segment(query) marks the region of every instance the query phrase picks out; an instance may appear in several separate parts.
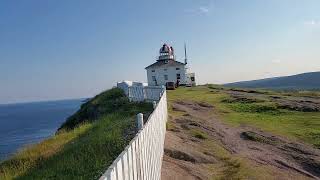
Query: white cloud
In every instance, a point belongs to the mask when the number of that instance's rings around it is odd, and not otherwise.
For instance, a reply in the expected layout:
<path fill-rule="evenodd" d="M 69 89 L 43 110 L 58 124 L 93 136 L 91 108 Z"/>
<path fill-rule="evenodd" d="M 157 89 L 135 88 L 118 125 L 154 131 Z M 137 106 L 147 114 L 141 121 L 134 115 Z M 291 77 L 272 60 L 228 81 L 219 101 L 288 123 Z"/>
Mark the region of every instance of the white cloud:
<path fill-rule="evenodd" d="M 320 26 L 320 20 L 308 20 L 310 21 L 305 21 L 304 24 L 310 26 Z"/>
<path fill-rule="evenodd" d="M 270 61 L 274 64 L 280 64 L 282 61 L 279 59 L 274 59 Z"/>
<path fill-rule="evenodd" d="M 210 8 L 205 7 L 199 7 L 198 11 L 199 9 L 199 12 L 207 14 L 207 12 L 208 14 L 210 10 L 208 9 Z"/>
<path fill-rule="evenodd" d="M 199 3 L 199 4 L 184 10 L 186 13 L 198 15 L 209 15 L 215 7 L 214 0 L 204 0 L 200 2 Z"/>
<path fill-rule="evenodd" d="M 186 13 L 195 14 L 203 14 L 205 15 L 210 13 L 210 11 L 209 7 L 201 6 L 201 7 L 190 9 L 186 9 L 185 11 Z"/>

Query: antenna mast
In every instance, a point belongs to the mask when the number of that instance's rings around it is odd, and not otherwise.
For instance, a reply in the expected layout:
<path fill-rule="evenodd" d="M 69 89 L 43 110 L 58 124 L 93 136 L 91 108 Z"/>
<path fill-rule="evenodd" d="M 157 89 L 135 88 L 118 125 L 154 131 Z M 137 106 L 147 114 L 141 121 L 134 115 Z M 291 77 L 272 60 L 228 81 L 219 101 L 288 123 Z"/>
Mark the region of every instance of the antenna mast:
<path fill-rule="evenodd" d="M 185 59 L 185 64 L 187 64 L 187 56 L 186 43 L 184 43 L 184 47 Z"/>

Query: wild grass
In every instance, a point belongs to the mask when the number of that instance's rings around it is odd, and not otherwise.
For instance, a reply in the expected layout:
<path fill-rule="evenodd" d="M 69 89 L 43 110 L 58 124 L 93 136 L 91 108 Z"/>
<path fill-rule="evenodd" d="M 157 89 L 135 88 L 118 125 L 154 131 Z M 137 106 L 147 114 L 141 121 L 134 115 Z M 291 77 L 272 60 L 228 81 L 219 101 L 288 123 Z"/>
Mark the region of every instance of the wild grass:
<path fill-rule="evenodd" d="M 230 88 L 225 89 L 220 86 L 207 85 L 209 86 L 201 86 L 189 88 L 179 88 L 174 91 L 169 91 L 168 96 L 169 103 L 178 100 L 191 100 L 199 102 L 206 102 L 214 106 L 215 113 L 219 115 L 222 120 L 234 126 L 245 125 L 253 126 L 257 128 L 290 138 L 303 141 L 312 145 L 320 149 L 320 112 L 303 112 L 280 109 L 271 101 L 257 102 L 248 103 L 246 102 L 233 102 L 231 103 L 222 101 L 231 98 L 227 92 Z M 281 93 L 268 90 L 267 92 L 263 91 L 259 93 L 265 93 L 269 96 L 278 95 L 282 97 Z M 256 92 L 261 90 L 244 90 L 240 89 L 240 91 L 244 91 L 248 92 L 252 91 Z M 297 96 L 294 91 L 292 95 Z"/>
<path fill-rule="evenodd" d="M 208 138 L 201 142 L 202 144 L 202 148 L 205 148 L 204 153 L 213 156 L 218 161 L 208 166 L 213 174 L 211 179 L 214 180 L 237 179 L 274 179 L 273 175 L 272 170 L 269 166 L 265 165 L 254 165 L 254 163 L 250 162 L 246 159 L 240 156 L 233 154 L 226 150 L 220 142 L 213 139 Z M 290 179 L 286 173 L 282 173 L 283 177 L 287 179 Z"/>
<path fill-rule="evenodd" d="M 114 88 L 103 92 L 93 98 L 89 101 L 82 105 L 79 111 L 73 115 L 68 118 L 61 126 L 58 130 L 69 130 L 74 128 L 80 124 L 86 122 L 92 122 L 103 116 L 107 114 L 116 112 L 122 114 L 135 115 L 138 111 L 143 110 L 150 109 L 150 103 L 144 103 L 130 102 L 122 90 L 118 88 Z"/>
<path fill-rule="evenodd" d="M 122 151 L 135 134 L 136 129 L 135 114 L 141 112 L 148 115 L 152 110 L 152 104 L 148 103 L 131 103 L 128 99 L 124 99 L 121 91 L 113 89 L 101 94 L 82 107 L 73 117 L 69 119 L 60 130 L 58 134 L 38 144 L 26 148 L 7 160 L 0 164 L 0 179 L 94 179 L 98 179 L 113 161 Z M 116 107 L 116 109 L 108 109 Z"/>
<path fill-rule="evenodd" d="M 65 144 L 71 143 L 91 128 L 93 126 L 89 124 L 85 124 L 71 131 L 62 133 L 46 140 L 45 140 L 38 144 L 33 145 L 26 147 L 18 152 L 11 158 L 5 161 L 0 164 L 0 179 L 13 179 L 18 177 L 26 173 L 32 168 L 36 167 L 37 164 L 53 155 L 59 153 L 63 148 Z"/>
<path fill-rule="evenodd" d="M 233 110 L 237 112 L 256 113 L 272 114 L 273 115 L 278 114 L 280 113 L 280 109 L 278 109 L 277 105 L 274 103 L 269 102 L 267 103 L 249 103 L 251 104 L 245 103 L 236 103 L 236 102 L 229 105 Z"/>
<path fill-rule="evenodd" d="M 191 133 L 195 138 L 202 139 L 207 139 L 208 137 L 208 135 L 202 131 L 197 129 L 193 129 L 192 128 Z"/>
<path fill-rule="evenodd" d="M 283 95 L 290 96 L 305 97 L 320 97 L 320 91 L 315 91 L 317 90 L 311 91 L 301 91 L 298 90 L 294 91 L 280 91 L 279 93 Z"/>
<path fill-rule="evenodd" d="M 245 125 L 253 126 L 263 130 L 278 134 L 291 138 L 295 138 L 306 142 L 316 146 L 320 141 L 320 113 L 310 113 L 284 110 L 278 108 L 274 103 L 267 101 L 257 101 L 223 102 L 223 100 L 230 99 L 230 95 L 226 92 L 231 89 L 214 85 L 202 86 L 188 88 L 178 88 L 177 90 L 168 92 L 169 115 L 175 117 L 183 116 L 185 112 L 172 111 L 171 105 L 176 101 L 190 100 L 198 102 L 205 102 L 213 105 L 214 114 L 227 123 L 234 126 Z M 206 132 L 191 128 L 190 132 L 193 136 L 202 139 L 200 148 L 204 148 L 202 153 L 212 155 L 218 161 L 210 165 L 210 169 L 213 174 L 212 180 L 235 179 L 274 179 L 272 167 L 260 164 L 255 165 L 244 158 L 230 153 L 224 147 L 220 142 L 210 138 Z M 279 92 L 265 91 L 259 92 L 269 95 L 279 95 Z M 290 179 L 289 175 L 284 172 L 281 176 L 285 179 Z M 259 141 L 265 141 L 260 137 L 252 137 Z M 299 179 L 298 175 L 296 178 Z"/>

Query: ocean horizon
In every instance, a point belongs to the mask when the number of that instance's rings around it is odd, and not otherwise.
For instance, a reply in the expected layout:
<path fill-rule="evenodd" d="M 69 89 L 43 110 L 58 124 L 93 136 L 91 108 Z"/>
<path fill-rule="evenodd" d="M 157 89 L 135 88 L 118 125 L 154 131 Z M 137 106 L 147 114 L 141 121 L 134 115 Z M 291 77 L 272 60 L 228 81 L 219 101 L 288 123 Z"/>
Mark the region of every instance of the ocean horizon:
<path fill-rule="evenodd" d="M 81 98 L 79 99 L 53 100 L 51 101 L 27 102 L 14 103 L 6 104 L 0 104 L 0 161 L 6 159 L 15 153 L 20 149 L 28 145 L 38 143 L 47 138 L 53 136 L 62 123 L 70 116 L 78 110 L 86 98 Z"/>

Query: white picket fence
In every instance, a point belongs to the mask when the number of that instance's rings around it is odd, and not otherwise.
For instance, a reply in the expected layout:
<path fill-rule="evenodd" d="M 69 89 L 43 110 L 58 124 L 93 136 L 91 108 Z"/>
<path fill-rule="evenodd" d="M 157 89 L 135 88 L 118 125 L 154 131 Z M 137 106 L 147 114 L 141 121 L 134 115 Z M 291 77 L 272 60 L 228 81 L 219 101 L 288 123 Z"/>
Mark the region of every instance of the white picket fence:
<path fill-rule="evenodd" d="M 162 94 L 165 88 L 166 87 L 152 86 L 132 86 L 128 87 L 128 96 L 130 100 L 135 101 L 145 101 L 143 100 L 150 101 L 159 101 L 161 97 L 161 92 Z"/>
<path fill-rule="evenodd" d="M 121 153 L 100 179 L 101 180 L 161 180 L 161 172 L 162 160 L 164 149 L 164 142 L 166 129 L 167 113 L 167 99 L 166 92 L 164 88 L 147 88 L 143 88 L 146 89 L 143 94 L 143 97 L 147 97 L 151 100 L 154 98 L 159 100 L 154 110 L 143 127 L 132 140 L 122 153 Z M 131 91 L 131 98 L 139 97 L 133 100 L 142 100 L 141 95 L 132 88 Z M 160 93 L 159 89 L 161 89 Z"/>

